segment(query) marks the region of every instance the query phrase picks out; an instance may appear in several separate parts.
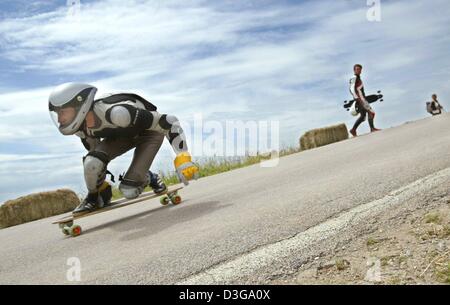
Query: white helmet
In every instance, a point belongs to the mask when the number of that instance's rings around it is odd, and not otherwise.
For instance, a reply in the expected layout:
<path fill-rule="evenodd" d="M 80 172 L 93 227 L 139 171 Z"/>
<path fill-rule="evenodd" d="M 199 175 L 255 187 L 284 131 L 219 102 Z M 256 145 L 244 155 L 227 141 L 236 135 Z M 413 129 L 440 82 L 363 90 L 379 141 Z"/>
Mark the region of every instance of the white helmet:
<path fill-rule="evenodd" d="M 55 88 L 51 93 L 49 99 L 49 106 L 50 116 L 59 130 L 64 135 L 69 135 L 74 134 L 78 131 L 88 112 L 91 108 L 97 88 L 88 84 L 74 83 L 65 83 Z"/>

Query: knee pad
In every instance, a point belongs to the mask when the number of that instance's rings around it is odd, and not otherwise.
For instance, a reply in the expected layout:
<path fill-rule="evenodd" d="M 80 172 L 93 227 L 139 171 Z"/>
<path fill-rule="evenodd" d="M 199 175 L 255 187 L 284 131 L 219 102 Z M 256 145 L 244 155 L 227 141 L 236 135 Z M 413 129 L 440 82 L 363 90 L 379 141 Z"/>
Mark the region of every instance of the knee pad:
<path fill-rule="evenodd" d="M 89 154 L 83 158 L 84 172 L 86 184 L 89 191 L 97 191 L 98 187 L 101 186 L 104 181 L 106 176 L 106 172 L 107 162 L 99 158 L 95 155 Z"/>

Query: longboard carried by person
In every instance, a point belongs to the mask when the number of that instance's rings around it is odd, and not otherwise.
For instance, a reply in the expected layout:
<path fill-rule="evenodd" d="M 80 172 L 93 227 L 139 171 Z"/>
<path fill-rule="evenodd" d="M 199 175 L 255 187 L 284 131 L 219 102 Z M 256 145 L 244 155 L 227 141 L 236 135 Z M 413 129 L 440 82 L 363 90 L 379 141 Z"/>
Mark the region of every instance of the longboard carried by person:
<path fill-rule="evenodd" d="M 353 100 L 348 100 L 344 101 L 344 105 L 343 106 L 347 111 L 351 111 L 351 115 L 356 116 L 359 112 L 360 114 L 360 109 L 359 104 L 355 101 L 358 101 L 355 99 L 351 99 Z M 376 92 L 378 93 L 366 96 L 366 101 L 370 104 L 379 101 L 379 102 L 383 102 L 383 95 L 382 95 L 380 90 Z"/>

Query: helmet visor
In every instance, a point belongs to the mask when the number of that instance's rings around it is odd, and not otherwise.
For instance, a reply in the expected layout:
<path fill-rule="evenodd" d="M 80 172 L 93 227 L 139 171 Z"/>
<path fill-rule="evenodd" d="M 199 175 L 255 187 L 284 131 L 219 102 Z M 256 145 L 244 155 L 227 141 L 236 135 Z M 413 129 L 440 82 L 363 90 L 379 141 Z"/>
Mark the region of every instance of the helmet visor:
<path fill-rule="evenodd" d="M 71 102 L 66 104 L 62 106 L 55 106 L 49 102 L 49 109 L 50 115 L 53 121 L 59 130 L 62 130 L 73 124 L 77 124 L 76 119 L 84 103 L 84 99 L 75 97 Z"/>

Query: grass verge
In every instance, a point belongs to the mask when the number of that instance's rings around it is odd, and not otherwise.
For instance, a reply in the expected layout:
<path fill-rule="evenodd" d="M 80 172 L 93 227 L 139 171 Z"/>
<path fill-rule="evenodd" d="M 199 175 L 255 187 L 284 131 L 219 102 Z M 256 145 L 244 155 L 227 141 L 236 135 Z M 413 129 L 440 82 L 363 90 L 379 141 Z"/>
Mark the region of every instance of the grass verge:
<path fill-rule="evenodd" d="M 200 170 L 199 171 L 199 178 L 210 176 L 221 173 L 240 168 L 256 164 L 262 161 L 270 159 L 270 155 L 258 153 L 256 156 L 250 156 L 235 158 L 209 158 L 199 163 Z M 168 186 L 180 183 L 178 178 L 175 172 L 170 172 L 166 174 L 159 173 L 164 183 Z M 300 148 L 294 148 L 285 148 L 279 151 L 279 157 L 281 157 L 295 153 L 300 152 Z M 117 187 L 113 186 L 113 195 L 112 200 L 119 199 L 123 197 L 121 193 Z M 143 192 L 151 190 L 148 186 Z"/>

